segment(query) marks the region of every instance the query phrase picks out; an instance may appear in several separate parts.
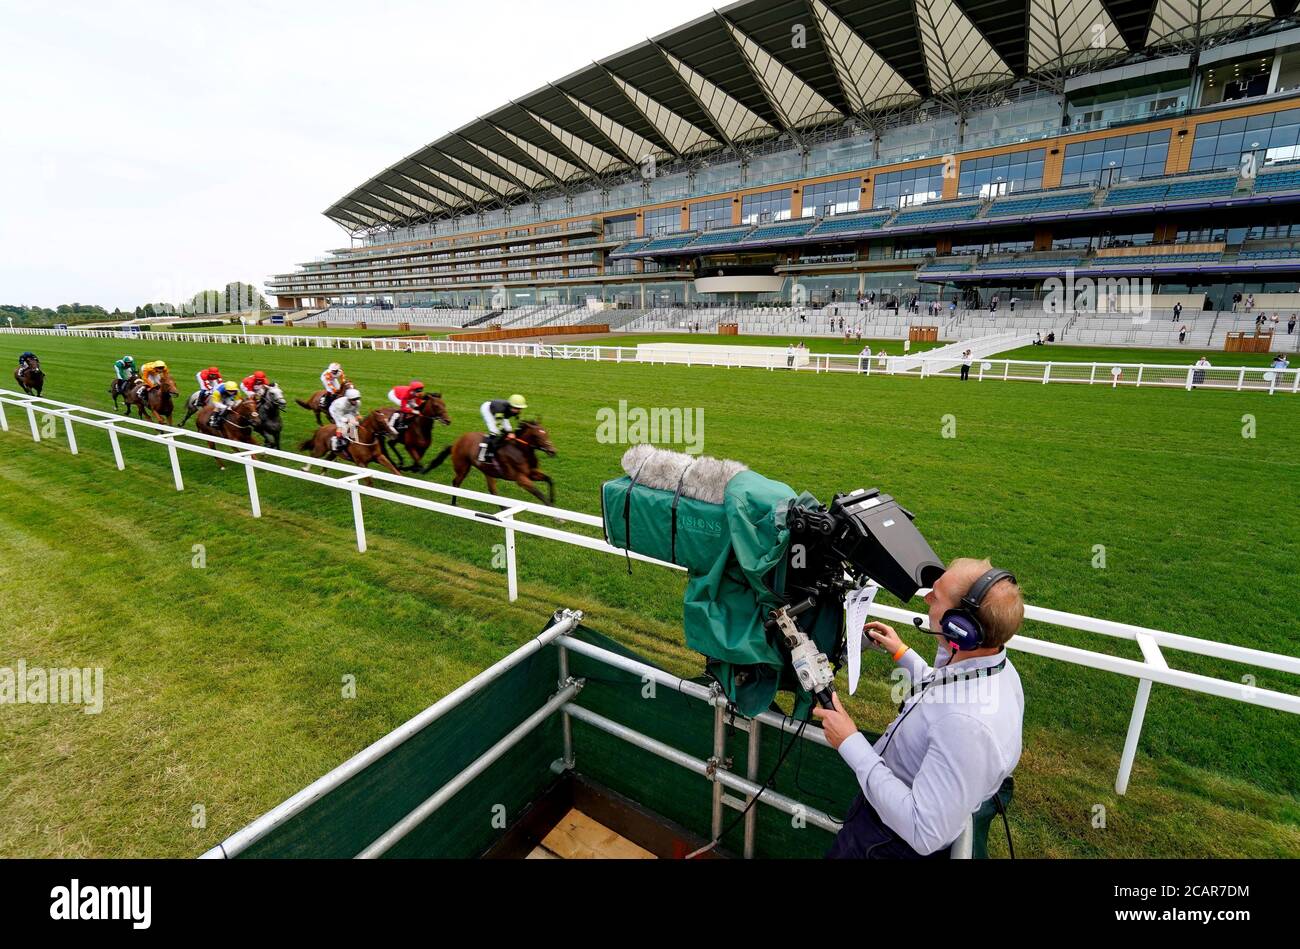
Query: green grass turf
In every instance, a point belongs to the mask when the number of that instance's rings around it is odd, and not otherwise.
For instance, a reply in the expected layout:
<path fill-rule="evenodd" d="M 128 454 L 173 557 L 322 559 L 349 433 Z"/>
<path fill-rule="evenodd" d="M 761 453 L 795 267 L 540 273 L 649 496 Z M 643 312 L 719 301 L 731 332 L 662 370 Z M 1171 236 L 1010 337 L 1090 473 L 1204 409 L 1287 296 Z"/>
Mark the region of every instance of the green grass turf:
<path fill-rule="evenodd" d="M 1209 359 L 1212 365 L 1222 367 L 1268 367 L 1272 362 L 1275 354 L 1253 353 L 1229 353 L 1190 346 L 1180 349 L 1157 349 L 1118 347 L 1091 347 L 1060 345 L 1031 346 L 996 354 L 993 358 L 1032 361 L 1084 362 L 1191 366 L 1203 355 Z M 1292 369 L 1300 365 L 1300 358 L 1289 352 Z"/>
<path fill-rule="evenodd" d="M 209 848 L 533 635 L 555 607 L 584 608 L 591 625 L 681 674 L 698 674 L 702 663 L 681 645 L 681 576 L 544 541 L 520 537 L 521 600 L 509 605 L 494 559 L 495 530 L 367 501 L 370 553 L 356 554 L 348 500 L 326 489 L 261 474 L 262 520 L 249 517 L 244 473 L 185 455 L 186 492 L 176 494 L 162 449 L 124 439 L 128 471 L 117 473 L 102 434 L 82 428 L 80 457 L 70 457 L 61 436 L 34 446 L 11 408 L 11 432 L 0 436 L 0 666 L 105 666 L 107 706 L 99 717 L 61 706 L 0 707 L 0 856 L 189 856 Z M 361 352 L 351 353 L 132 341 L 137 358 L 167 358 L 181 379 L 214 362 L 235 379 L 263 367 L 297 397 L 314 390 L 324 362 L 339 355 L 373 407 L 392 384 L 417 376 L 444 392 L 455 424 L 438 439 L 474 428 L 481 401 L 520 390 L 544 417 L 560 454 L 544 464 L 558 481 L 561 506 L 598 513 L 598 484 L 616 475 L 623 446 L 596 442 L 597 412 L 626 398 L 633 406 L 705 408 L 705 448 L 828 500 L 834 491 L 879 484 L 906 505 L 941 556 L 986 555 L 1017 572 L 1032 603 L 1295 655 L 1300 469 L 1297 404 L 1291 396 L 1009 384 L 965 386 L 953 381 Z M 1018 854 L 1045 856 L 1294 856 L 1300 852 L 1300 727 L 1286 714 L 1156 686 L 1128 796 L 1116 797 L 1112 788 L 1136 682 L 1015 652 L 1027 695 L 1025 746 L 1011 818 Z M 0 347 L 0 363 L 10 367 L 29 341 L 42 357 L 51 398 L 106 408 L 110 364 L 126 344 L 116 340 L 8 338 Z M 877 731 L 891 719 L 886 662 L 867 656 L 862 689 L 847 704 L 863 726 Z M 1171 666 L 1297 693 L 1295 677 L 1167 651 Z M 1138 659 L 1135 644 L 1029 624 L 1024 634 Z M 293 409 L 284 444 L 292 446 L 313 428 L 307 412 Z M 357 675 L 358 698 L 340 698 L 341 676 Z M 207 827 L 191 827 L 193 805 L 206 806 Z M 1257 438 L 1241 437 L 1245 413 L 1256 417 Z M 206 546 L 207 569 L 193 568 L 194 544 Z M 1107 569 L 1092 567 L 1096 544 L 1106 545 Z M 945 415 L 956 416 L 957 438 L 942 438 Z M 1094 806 L 1106 807 L 1106 829 L 1093 827 Z M 903 634 L 928 654 L 927 636 Z"/>

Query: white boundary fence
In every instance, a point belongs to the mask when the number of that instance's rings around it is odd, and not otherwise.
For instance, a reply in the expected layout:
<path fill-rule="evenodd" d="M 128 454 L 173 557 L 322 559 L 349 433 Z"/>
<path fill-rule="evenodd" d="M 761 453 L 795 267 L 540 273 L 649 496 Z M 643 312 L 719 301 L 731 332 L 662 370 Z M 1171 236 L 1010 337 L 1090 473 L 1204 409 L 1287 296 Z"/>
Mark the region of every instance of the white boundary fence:
<path fill-rule="evenodd" d="M 845 354 L 806 354 L 807 363 L 790 367 L 784 354 L 762 353 L 739 357 L 732 346 L 728 354 L 718 351 L 725 347 L 702 344 L 698 350 L 675 350 L 671 359 L 654 359 L 653 350 L 601 345 L 483 342 L 356 337 L 301 336 L 282 334 L 221 334 L 174 332 L 151 332 L 140 337 L 107 330 L 60 330 L 33 328 L 0 328 L 0 333 L 171 342 L 295 347 L 545 359 L 722 368 L 756 368 L 775 371 L 901 376 L 910 378 L 959 377 L 963 365 L 959 358 L 926 358 L 925 354 L 863 357 Z M 1175 388 L 1300 394 L 1300 367 L 1275 370 L 1267 367 L 1205 367 L 1116 362 L 1031 361 L 991 358 L 972 360 L 970 381 L 1011 381 L 1038 383 L 1068 383 L 1116 388 Z"/>
<path fill-rule="evenodd" d="M 505 537 L 508 593 L 512 602 L 518 595 L 516 535 L 524 534 L 680 571 L 681 567 L 616 548 L 603 540 L 603 521 L 599 516 L 553 508 L 535 502 L 519 501 L 377 471 L 358 471 L 354 466 L 308 458 L 299 454 L 225 440 L 98 410 L 0 389 L 0 431 L 10 432 L 7 405 L 26 415 L 33 442 L 42 442 L 40 417 L 62 420 L 70 453 L 79 454 L 75 425 L 85 426 L 106 432 L 118 471 L 126 468 L 120 440 L 123 436 L 166 447 L 177 491 L 185 489 L 179 458 L 181 451 L 237 464 L 245 468 L 252 517 L 261 518 L 262 510 L 256 476 L 261 471 L 321 485 L 350 494 L 358 551 L 367 550 L 362 498 L 371 498 L 501 528 Z M 1019 635 L 1011 641 L 1010 648 L 1033 655 L 1134 678 L 1139 682 L 1115 786 L 1118 794 L 1126 793 L 1153 682 L 1300 716 L 1300 695 L 1257 687 L 1251 677 L 1239 682 L 1169 668 L 1163 652 L 1164 648 L 1299 676 L 1300 658 L 1028 605 L 1025 617 L 1038 623 L 1135 642 L 1143 657 L 1139 661 Z M 905 625 L 921 619 L 920 628 L 928 630 L 926 615 L 875 603 L 873 614 Z M 520 519 L 527 516 L 599 528 L 602 538 Z M 435 500 L 438 496 L 488 504 L 495 509 L 485 513 Z M 327 473 L 319 475 L 300 468 L 308 462 Z M 233 450 L 233 454 L 209 447 L 209 443 Z M 360 483 L 368 478 L 387 487 Z M 388 488 L 405 488 L 410 494 Z"/>

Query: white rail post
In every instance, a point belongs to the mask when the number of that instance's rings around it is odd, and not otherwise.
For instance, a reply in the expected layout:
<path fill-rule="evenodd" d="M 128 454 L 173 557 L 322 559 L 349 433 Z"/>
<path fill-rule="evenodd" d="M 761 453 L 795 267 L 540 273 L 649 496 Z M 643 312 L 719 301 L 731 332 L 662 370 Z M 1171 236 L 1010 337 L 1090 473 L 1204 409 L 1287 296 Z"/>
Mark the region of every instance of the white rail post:
<path fill-rule="evenodd" d="M 108 425 L 109 438 L 115 461 L 118 471 L 124 470 L 125 466 L 120 444 L 118 433 L 114 424 L 110 422 Z"/>
<path fill-rule="evenodd" d="M 174 480 L 175 487 L 178 492 L 184 490 L 184 484 L 179 459 L 178 452 L 173 441 L 168 440 L 167 447 Z"/>
<path fill-rule="evenodd" d="M 1045 366 L 1042 383 L 1047 385 L 1050 381 L 1052 363 L 1048 362 Z"/>
<path fill-rule="evenodd" d="M 9 426 L 4 407 L 4 403 L 0 400 L 0 431 L 9 432 Z"/>
<path fill-rule="evenodd" d="M 27 403 L 26 407 L 30 428 L 34 442 L 41 442 L 41 437 L 35 415 L 34 409 L 31 403 Z"/>
<path fill-rule="evenodd" d="M 64 419 L 66 436 L 71 454 L 77 455 L 79 452 L 71 416 L 65 414 Z"/>
<path fill-rule="evenodd" d="M 355 487 L 351 491 L 354 520 L 357 538 L 358 551 L 364 554 L 367 550 L 367 542 L 365 530 L 361 494 Z"/>
<path fill-rule="evenodd" d="M 252 515 L 255 518 L 261 518 L 261 508 L 255 472 L 255 470 L 250 460 L 243 461 L 246 472 Z"/>
<path fill-rule="evenodd" d="M 518 582 L 516 548 L 516 538 L 513 523 L 514 511 L 507 511 L 502 513 L 502 518 L 506 525 L 504 541 L 506 557 L 508 590 L 508 598 L 510 602 L 515 602 L 518 598 Z"/>
<path fill-rule="evenodd" d="M 1137 691 L 1115 784 L 1116 794 L 1125 795 L 1140 738 L 1152 684 L 1150 679 L 1142 678 L 1139 682 Z M 1149 635 L 1139 633 L 1135 637 L 1147 664 L 1162 669 L 1167 667 L 1159 646 Z"/>
<path fill-rule="evenodd" d="M 1194 368 L 1188 368 L 1185 386 L 1186 391 L 1192 391 L 1194 386 L 1194 376 L 1195 372 Z"/>

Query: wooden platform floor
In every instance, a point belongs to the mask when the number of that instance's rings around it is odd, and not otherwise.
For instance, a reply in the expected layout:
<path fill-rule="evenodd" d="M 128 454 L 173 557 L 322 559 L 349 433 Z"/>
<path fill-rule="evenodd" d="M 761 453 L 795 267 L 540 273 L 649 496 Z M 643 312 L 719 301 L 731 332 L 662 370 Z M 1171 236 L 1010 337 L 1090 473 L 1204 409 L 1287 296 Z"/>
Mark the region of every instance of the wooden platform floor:
<path fill-rule="evenodd" d="M 599 823 L 577 809 L 571 809 L 530 854 L 526 859 L 657 859 L 655 855 Z"/>

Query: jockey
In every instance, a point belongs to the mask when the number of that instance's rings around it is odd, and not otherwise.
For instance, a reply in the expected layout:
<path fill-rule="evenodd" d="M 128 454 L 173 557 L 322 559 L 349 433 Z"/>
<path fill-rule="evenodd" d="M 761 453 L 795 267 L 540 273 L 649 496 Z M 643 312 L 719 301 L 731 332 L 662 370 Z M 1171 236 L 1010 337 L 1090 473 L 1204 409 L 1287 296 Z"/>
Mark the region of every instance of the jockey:
<path fill-rule="evenodd" d="M 204 405 L 210 397 L 214 389 L 223 381 L 219 368 L 214 366 L 199 371 L 195 376 L 199 387 L 198 392 L 199 397 L 198 402 L 200 406 Z"/>
<path fill-rule="evenodd" d="M 480 461 L 486 461 L 494 456 L 502 440 L 515 430 L 511 420 L 519 417 L 523 410 L 529 408 L 525 399 L 521 394 L 514 394 L 507 400 L 491 400 L 482 404 L 481 411 L 489 437 L 484 443 Z"/>
<path fill-rule="evenodd" d="M 399 409 L 399 413 L 393 413 L 389 419 L 389 425 L 394 435 L 400 434 L 406 427 L 411 417 L 415 415 L 420 409 L 424 392 L 424 384 L 419 381 L 412 381 L 409 385 L 396 387 L 389 392 L 388 399 Z"/>
<path fill-rule="evenodd" d="M 337 428 L 331 447 L 336 451 L 342 451 L 348 443 L 357 441 L 359 436 L 359 428 L 361 393 L 354 388 L 349 388 L 330 405 L 329 413 Z"/>
<path fill-rule="evenodd" d="M 124 382 L 128 380 L 136 374 L 136 367 L 134 359 L 131 355 L 125 355 L 114 362 L 114 372 L 116 377 L 119 382 Z"/>
<path fill-rule="evenodd" d="M 328 411 L 332 403 L 343 392 L 344 373 L 340 364 L 336 362 L 330 364 L 320 377 L 323 386 L 326 394 L 322 408 Z"/>
<path fill-rule="evenodd" d="M 36 361 L 37 357 L 30 351 L 24 351 L 18 358 L 18 369 L 22 372 L 26 372 L 33 361 Z"/>
<path fill-rule="evenodd" d="M 169 371 L 166 363 L 162 359 L 144 364 L 140 371 L 140 377 L 147 388 L 152 389 L 157 387 L 161 384 L 163 376 Z"/>
<path fill-rule="evenodd" d="M 269 379 L 263 371 L 259 370 L 250 376 L 245 378 L 239 385 L 245 397 L 253 398 L 256 394 L 256 390 L 260 387 L 268 387 L 270 383 Z"/>
<path fill-rule="evenodd" d="M 208 428 L 216 430 L 223 424 L 226 411 L 230 408 L 240 403 L 244 397 L 240 387 L 231 382 L 222 381 L 212 389 L 210 397 L 210 404 L 216 408 L 208 423 Z"/>

